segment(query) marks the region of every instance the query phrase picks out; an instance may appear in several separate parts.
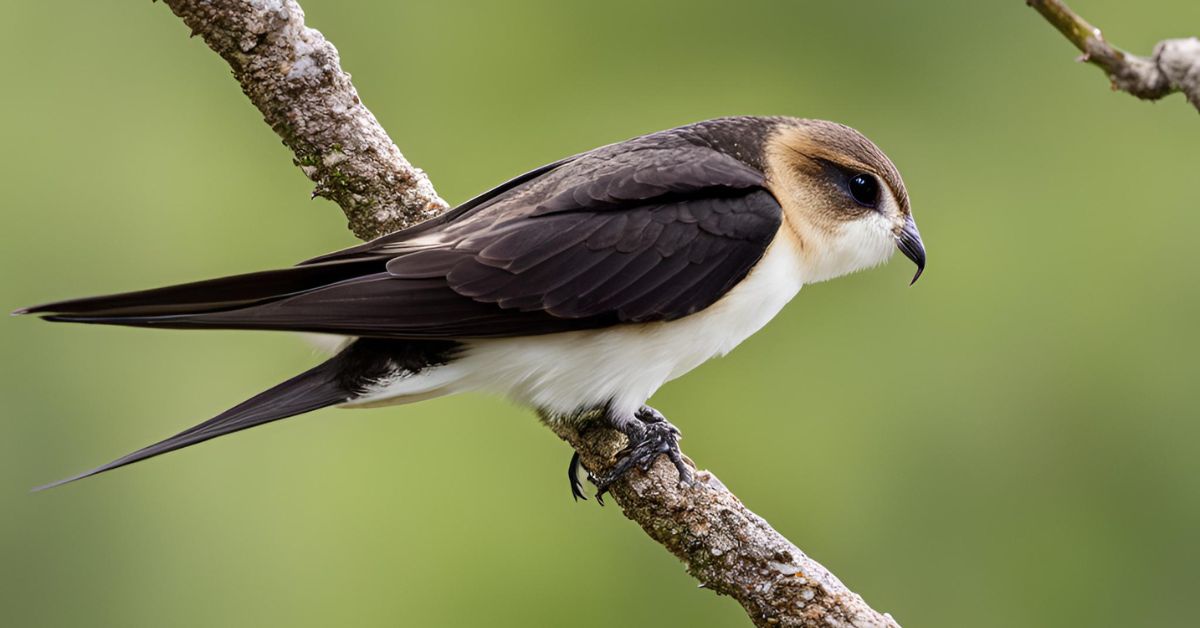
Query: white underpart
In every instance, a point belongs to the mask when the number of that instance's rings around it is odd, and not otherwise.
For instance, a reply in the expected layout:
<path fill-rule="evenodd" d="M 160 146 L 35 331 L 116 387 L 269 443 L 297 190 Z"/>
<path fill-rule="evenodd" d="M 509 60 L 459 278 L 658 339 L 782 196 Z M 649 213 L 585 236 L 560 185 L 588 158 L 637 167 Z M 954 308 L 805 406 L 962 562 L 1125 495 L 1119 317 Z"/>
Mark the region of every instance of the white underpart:
<path fill-rule="evenodd" d="M 608 403 L 614 412 L 633 413 L 665 383 L 683 375 L 711 358 L 726 354 L 772 319 L 797 293 L 802 285 L 876 265 L 888 258 L 893 246 L 888 240 L 886 227 L 855 224 L 831 241 L 800 251 L 792 238 L 780 235 L 747 277 L 720 300 L 700 312 L 674 321 L 613 326 L 609 328 L 524 337 L 467 341 L 461 356 L 449 364 L 382 382 L 375 390 L 349 405 L 368 406 L 403 403 L 466 391 L 492 392 L 555 415 L 566 415 Z M 811 255 L 825 248 L 843 252 L 837 255 Z"/>
<path fill-rule="evenodd" d="M 892 220 L 881 213 L 872 212 L 860 219 L 843 224 L 836 234 L 822 235 L 816 230 L 808 230 L 805 260 L 802 262 L 806 284 L 817 283 L 876 266 L 887 261 L 895 251 L 895 237 L 893 233 Z"/>

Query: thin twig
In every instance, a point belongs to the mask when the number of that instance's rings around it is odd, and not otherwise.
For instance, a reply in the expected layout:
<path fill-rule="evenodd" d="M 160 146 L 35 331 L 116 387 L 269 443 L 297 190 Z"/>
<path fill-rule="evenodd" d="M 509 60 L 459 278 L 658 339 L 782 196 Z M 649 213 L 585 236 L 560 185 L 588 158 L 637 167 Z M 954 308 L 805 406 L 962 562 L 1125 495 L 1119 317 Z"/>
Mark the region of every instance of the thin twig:
<path fill-rule="evenodd" d="M 246 94 L 294 152 L 297 162 L 318 185 L 318 192 L 341 205 L 355 234 L 363 239 L 416 223 L 446 209 L 426 177 L 406 161 L 375 119 L 360 102 L 347 74 L 340 69 L 336 50 L 318 31 L 305 27 L 299 4 L 290 0 L 164 0 L 197 35 L 230 63 Z M 650 536 L 682 560 L 703 586 L 738 599 L 757 626 L 900 628 L 889 615 L 877 613 L 836 578 L 750 510 L 709 472 L 698 472 L 695 486 L 680 487 L 674 467 L 660 459 L 646 474 L 635 470 L 611 488 L 613 496 L 628 518 L 637 522 Z M 560 422 L 550 427 L 580 453 L 585 467 L 597 475 L 610 467 L 625 438 L 614 430 L 596 429 L 583 434 Z"/>
<path fill-rule="evenodd" d="M 1035 9 L 1064 35 L 1082 54 L 1077 60 L 1090 63 L 1102 69 L 1110 79 L 1113 89 L 1125 91 L 1143 100 L 1157 100 L 1176 92 L 1183 92 L 1193 106 L 1200 110 L 1200 40 L 1194 37 L 1161 41 L 1155 46 L 1152 57 L 1143 57 L 1126 52 L 1110 44 L 1103 36 L 1101 30 L 1088 22 L 1060 0 L 1026 0 L 1026 4 Z"/>

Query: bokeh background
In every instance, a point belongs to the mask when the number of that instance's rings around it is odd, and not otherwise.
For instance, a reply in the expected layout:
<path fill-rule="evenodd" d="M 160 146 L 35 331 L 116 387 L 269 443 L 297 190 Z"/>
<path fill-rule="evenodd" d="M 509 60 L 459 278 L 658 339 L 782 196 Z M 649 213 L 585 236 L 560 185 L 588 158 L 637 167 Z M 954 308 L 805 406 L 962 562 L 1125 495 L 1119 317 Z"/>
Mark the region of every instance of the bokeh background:
<path fill-rule="evenodd" d="M 685 449 L 790 538 L 906 626 L 1195 626 L 1200 502 L 1198 199 L 1200 119 L 1179 95 L 1154 105 L 1109 91 L 1099 71 L 1073 63 L 1074 49 L 1023 2 L 475 2 L 304 0 L 309 22 L 336 43 L 365 100 L 407 154 L 453 203 L 543 162 L 633 135 L 724 114 L 784 114 L 835 119 L 858 127 L 886 149 L 905 175 L 930 254 L 930 268 L 914 289 L 907 261 L 805 290 L 778 319 L 732 354 L 666 387 L 653 401 L 686 432 Z M 698 589 L 679 564 L 613 509 L 571 502 L 563 474 L 570 451 L 526 411 L 482 396 L 370 411 L 329 410 L 260 428 L 47 493 L 29 494 L 27 488 L 105 461 L 182 429 L 317 361 L 314 349 L 287 333 L 198 333 L 47 325 L 31 319 L 0 320 L 0 623 L 9 626 L 734 626 L 746 623 L 737 603 Z M 214 55 L 160 3 L 113 1 L 54 3 L 5 0 L 0 18 L 4 84 L 0 101 L 0 309 L 284 265 L 353 243 L 336 206 L 307 198 L 311 187 Z M 1200 4 L 1190 0 L 1076 0 L 1076 7 L 1128 50 L 1147 51 L 1157 39 L 1200 32 Z"/>

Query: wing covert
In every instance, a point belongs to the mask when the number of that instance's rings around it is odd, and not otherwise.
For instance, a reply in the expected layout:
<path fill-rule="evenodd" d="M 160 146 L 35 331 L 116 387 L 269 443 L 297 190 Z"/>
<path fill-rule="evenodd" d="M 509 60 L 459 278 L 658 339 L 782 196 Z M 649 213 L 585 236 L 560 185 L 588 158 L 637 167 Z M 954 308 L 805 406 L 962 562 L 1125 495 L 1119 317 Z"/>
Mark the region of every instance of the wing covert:
<path fill-rule="evenodd" d="M 456 248 L 419 251 L 400 255 L 387 262 L 387 271 L 399 280 L 443 276 L 449 289 L 472 300 L 519 312 L 543 312 L 562 319 L 585 319 L 599 317 L 620 322 L 642 322 L 677 319 L 708 307 L 744 277 L 759 260 L 779 228 L 782 213 L 774 197 L 762 188 L 738 193 L 719 192 L 596 210 L 546 212 L 524 217 L 520 226 L 499 229 L 493 234 L 478 234 Z"/>
<path fill-rule="evenodd" d="M 764 253 L 780 227 L 783 212 L 756 168 L 710 147 L 656 134 L 597 149 L 522 176 L 452 212 L 451 216 L 305 263 L 316 266 L 360 260 L 368 273 L 244 308 L 192 315 L 161 317 L 126 323 L 170 327 L 283 328 L 378 337 L 458 339 L 528 335 L 610 326 L 615 324 L 674 320 L 699 311 L 716 302 L 748 274 Z"/>

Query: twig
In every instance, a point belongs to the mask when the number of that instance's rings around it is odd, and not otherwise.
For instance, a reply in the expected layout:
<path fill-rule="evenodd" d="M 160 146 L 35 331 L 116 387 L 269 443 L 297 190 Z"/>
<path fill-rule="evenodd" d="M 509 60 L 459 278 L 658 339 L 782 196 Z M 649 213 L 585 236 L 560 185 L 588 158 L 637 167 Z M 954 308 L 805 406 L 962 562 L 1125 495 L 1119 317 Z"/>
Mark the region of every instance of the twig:
<path fill-rule="evenodd" d="M 319 32 L 304 26 L 301 7 L 292 0 L 164 0 L 208 45 L 228 61 L 247 95 L 296 155 L 296 161 L 318 185 L 318 193 L 338 203 L 349 219 L 352 232 L 364 239 L 419 222 L 446 209 L 427 178 L 405 160 L 372 115 L 361 104 L 347 74 L 341 70 L 335 49 Z M 659 460 L 647 474 L 634 471 L 612 488 L 613 497 L 627 516 L 679 558 L 703 586 L 738 599 L 757 626 L 899 628 L 890 616 L 873 611 L 861 598 L 746 507 L 709 472 L 699 472 L 694 487 L 680 487 L 674 467 Z M 550 427 L 580 453 L 585 467 L 598 474 L 613 465 L 613 455 L 624 445 L 624 435 L 602 428 L 582 434 L 565 424 Z"/>
<path fill-rule="evenodd" d="M 1026 0 L 1027 4 L 1035 9 L 1063 34 L 1082 54 L 1077 60 L 1091 63 L 1102 69 L 1110 79 L 1114 90 L 1123 90 L 1143 100 L 1157 100 L 1176 92 L 1182 92 L 1193 106 L 1200 110 L 1200 41 L 1196 37 L 1160 41 L 1155 47 L 1152 56 L 1148 58 L 1125 52 L 1106 41 L 1099 28 L 1090 24 L 1060 0 Z"/>

